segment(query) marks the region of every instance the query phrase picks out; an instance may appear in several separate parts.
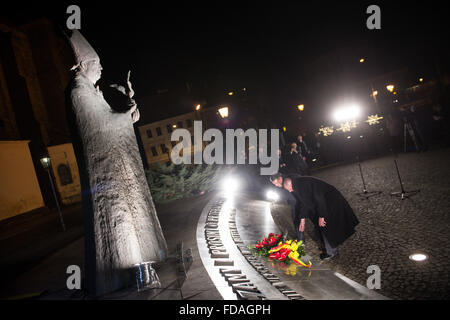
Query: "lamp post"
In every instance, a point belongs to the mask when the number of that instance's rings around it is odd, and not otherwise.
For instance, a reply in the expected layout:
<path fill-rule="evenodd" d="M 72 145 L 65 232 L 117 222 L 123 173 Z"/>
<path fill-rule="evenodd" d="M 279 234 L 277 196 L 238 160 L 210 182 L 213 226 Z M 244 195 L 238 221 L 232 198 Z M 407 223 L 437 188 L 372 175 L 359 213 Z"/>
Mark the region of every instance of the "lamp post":
<path fill-rule="evenodd" d="M 297 107 L 299 111 L 303 111 L 304 109 L 304 104 L 301 104 L 297 106 Z"/>
<path fill-rule="evenodd" d="M 54 186 L 52 177 L 50 171 L 51 161 L 49 157 L 44 157 L 40 159 L 40 160 L 42 167 L 47 171 L 49 178 L 52 190 L 56 203 L 60 219 L 63 230 L 63 231 L 67 231 L 66 230 L 65 224 L 63 219 L 61 210 Z"/>

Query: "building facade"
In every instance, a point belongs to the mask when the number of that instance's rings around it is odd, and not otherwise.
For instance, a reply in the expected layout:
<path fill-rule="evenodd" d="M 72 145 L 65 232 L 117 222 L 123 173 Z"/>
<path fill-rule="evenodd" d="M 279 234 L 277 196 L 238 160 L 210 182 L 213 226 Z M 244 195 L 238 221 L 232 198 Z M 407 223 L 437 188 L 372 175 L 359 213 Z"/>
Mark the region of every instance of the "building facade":
<path fill-rule="evenodd" d="M 194 121 L 202 121 L 202 136 L 204 131 L 210 128 L 215 128 L 222 130 L 228 127 L 233 127 L 233 113 L 231 108 L 229 108 L 230 113 L 225 117 L 221 116 L 218 111 L 221 107 L 217 106 L 203 109 L 158 121 L 143 125 L 138 127 L 140 139 L 145 155 L 145 160 L 148 166 L 152 166 L 158 163 L 171 163 L 170 156 L 173 147 L 179 142 L 171 141 L 171 135 L 173 131 L 178 128 L 183 128 L 188 130 L 191 134 L 191 150 L 184 149 L 182 153 L 188 152 L 193 155 L 197 152 L 202 152 L 206 145 L 203 141 L 200 148 L 194 146 Z"/>
<path fill-rule="evenodd" d="M 8 205 L 11 214 L 20 213 L 40 207 L 45 206 L 52 208 L 56 207 L 56 201 L 53 195 L 48 175 L 40 163 L 41 158 L 47 156 L 51 158 L 54 181 L 58 191 L 60 203 L 69 204 L 81 200 L 80 193 L 78 171 L 71 143 L 71 137 L 67 124 L 65 108 L 65 90 L 70 78 L 70 68 L 73 64 L 73 57 L 66 40 L 57 32 L 54 24 L 46 19 L 37 19 L 24 22 L 9 21 L 0 23 L 0 136 L 2 152 L 7 152 L 14 143 L 28 141 L 26 146 L 34 173 L 29 175 L 36 178 L 38 185 L 34 190 L 39 190 L 43 204 L 38 200 L 30 202 L 35 204 L 25 205 L 17 210 Z M 25 199 L 18 188 L 9 190 L 10 199 Z M 9 172 L 17 177 L 13 181 L 26 181 L 21 178 L 21 170 L 12 170 Z M 24 202 L 20 200 L 17 205 Z M 24 185 L 24 190 L 29 189 Z M 3 216 L 10 215 L 6 212 Z"/>
<path fill-rule="evenodd" d="M 170 153 L 176 142 L 171 142 L 171 135 L 173 131 L 178 128 L 183 128 L 189 130 L 193 138 L 194 132 L 194 121 L 201 120 L 199 112 L 192 112 L 189 113 L 144 125 L 139 127 L 139 132 L 146 158 L 147 164 L 151 166 L 157 163 L 165 163 L 170 162 Z M 193 146 L 190 151 L 192 154 L 196 151 Z M 183 152 L 187 152 L 184 149 Z"/>

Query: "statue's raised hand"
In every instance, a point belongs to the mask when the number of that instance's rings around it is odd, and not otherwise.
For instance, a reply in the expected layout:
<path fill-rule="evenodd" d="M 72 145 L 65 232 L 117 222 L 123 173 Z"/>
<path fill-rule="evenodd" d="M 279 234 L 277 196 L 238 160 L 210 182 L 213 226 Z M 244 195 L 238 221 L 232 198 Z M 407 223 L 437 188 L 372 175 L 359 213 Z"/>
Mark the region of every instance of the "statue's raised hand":
<path fill-rule="evenodd" d="M 133 120 L 133 124 L 139 120 L 140 116 L 139 110 L 137 109 L 137 105 L 134 99 L 133 100 L 134 92 L 130 79 L 130 77 L 131 71 L 128 71 L 127 76 L 126 83 L 127 85 L 126 89 L 124 86 L 115 84 L 109 85 L 113 88 L 114 88 L 120 92 L 124 95 L 128 97 L 128 100 L 127 105 L 130 109 L 126 112 L 131 114 Z"/>

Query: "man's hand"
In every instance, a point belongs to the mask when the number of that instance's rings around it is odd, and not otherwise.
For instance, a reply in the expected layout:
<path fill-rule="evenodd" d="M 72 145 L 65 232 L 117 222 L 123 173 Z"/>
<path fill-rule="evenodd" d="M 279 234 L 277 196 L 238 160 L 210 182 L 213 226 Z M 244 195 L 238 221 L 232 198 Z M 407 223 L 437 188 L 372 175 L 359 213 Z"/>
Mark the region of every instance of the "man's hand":
<path fill-rule="evenodd" d="M 299 230 L 300 232 L 304 232 L 305 228 L 305 219 L 301 219 L 301 222 L 299 226 Z"/>
<path fill-rule="evenodd" d="M 323 217 L 319 217 L 318 223 L 320 227 L 324 227 L 326 226 L 326 222 Z"/>

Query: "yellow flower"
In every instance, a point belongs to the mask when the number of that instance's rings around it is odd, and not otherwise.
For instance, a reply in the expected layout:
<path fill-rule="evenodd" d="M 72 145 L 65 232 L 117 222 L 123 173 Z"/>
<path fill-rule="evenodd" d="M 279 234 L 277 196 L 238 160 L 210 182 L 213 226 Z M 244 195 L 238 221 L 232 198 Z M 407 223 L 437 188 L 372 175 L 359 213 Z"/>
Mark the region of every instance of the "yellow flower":
<path fill-rule="evenodd" d="M 299 257 L 299 253 L 296 251 L 291 251 L 288 256 L 292 259 L 297 259 Z"/>
<path fill-rule="evenodd" d="M 288 241 L 285 242 L 290 245 L 292 242 L 292 240 L 288 240 Z"/>
<path fill-rule="evenodd" d="M 289 249 L 292 251 L 297 251 L 298 247 L 299 247 L 297 243 L 294 243 L 290 245 Z"/>

